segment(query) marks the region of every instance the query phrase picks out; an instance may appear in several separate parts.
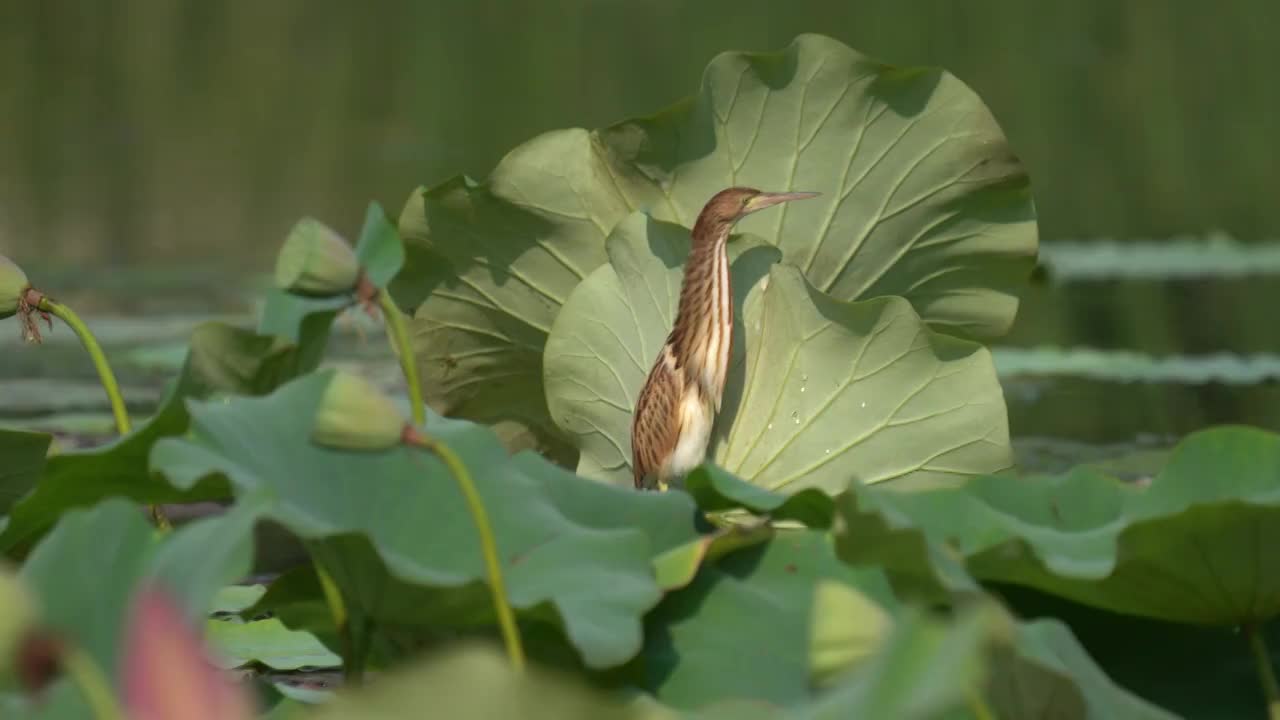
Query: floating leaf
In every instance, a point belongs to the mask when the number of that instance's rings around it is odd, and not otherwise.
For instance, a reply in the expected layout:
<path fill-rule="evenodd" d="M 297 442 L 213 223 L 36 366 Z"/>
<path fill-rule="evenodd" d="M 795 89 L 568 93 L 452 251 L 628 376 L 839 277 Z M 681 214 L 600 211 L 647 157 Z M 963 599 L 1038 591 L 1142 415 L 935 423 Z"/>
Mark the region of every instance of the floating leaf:
<path fill-rule="evenodd" d="M 433 624 L 473 622 L 489 613 L 474 593 L 484 575 L 475 528 L 454 480 L 439 459 L 419 449 L 401 446 L 384 452 L 344 452 L 315 445 L 309 438 L 320 400 L 334 374 L 326 371 L 289 383 L 267 398 L 240 398 L 217 404 L 192 403 L 192 438 L 166 440 L 156 446 L 152 462 L 176 484 L 184 488 L 211 474 L 225 474 L 241 497 L 264 491 L 269 498 L 265 514 L 312 543 L 348 599 L 377 616 L 401 623 Z M 593 483 L 560 472 L 524 472 L 532 457 L 517 463 L 509 459 L 490 430 L 466 422 L 433 419 L 429 431 L 459 454 L 471 473 L 492 521 L 511 605 L 528 612 L 545 605 L 590 667 L 605 667 L 627 661 L 640 647 L 640 616 L 660 599 L 650 563 L 655 549 L 646 530 L 583 518 L 646 514 L 640 510 L 610 509 L 608 505 L 657 505 L 679 511 L 665 523 L 677 527 L 691 523 L 692 504 L 622 492 L 596 493 L 596 505 L 561 508 L 554 500 L 566 493 L 544 490 L 546 475 L 561 474 L 553 482 L 575 482 L 588 493 Z"/>
<path fill-rule="evenodd" d="M 1265 621 L 1280 613 L 1280 563 L 1264 549 L 1280 541 L 1280 436 L 1252 428 L 1224 427 L 1196 432 L 1183 440 L 1148 488 L 1142 489 L 1093 471 L 1079 470 L 1054 478 L 975 477 L 960 487 L 901 493 L 854 485 L 840 503 L 846 525 L 840 540 L 843 555 L 908 571 L 919 568 L 919 558 L 889 557 L 864 529 L 869 525 L 891 525 L 900 536 L 947 544 L 963 557 L 970 573 L 978 579 L 1029 586 L 1104 609 L 1179 622 L 1229 626 Z"/>
<path fill-rule="evenodd" d="M 205 626 L 207 640 L 222 667 L 230 669 L 256 662 L 276 670 L 295 670 L 306 667 L 336 667 L 341 665 L 341 659 L 309 632 L 288 629 L 277 617 L 247 622 L 222 619 L 210 619 Z"/>
<path fill-rule="evenodd" d="M 946 482 L 968 473 L 1001 471 L 1012 464 L 1003 396 L 987 351 L 977 344 L 929 331 L 905 300 L 892 297 L 853 303 L 838 302 L 814 290 L 793 266 L 771 265 L 764 247 L 747 247 L 733 264 L 736 295 L 746 294 L 737 336 L 746 358 L 732 365 L 711 449 L 712 461 L 751 483 L 789 492 L 816 487 L 831 493 L 842 491 L 852 477 L 871 483 L 900 478 L 916 483 Z M 678 300 L 680 260 L 687 251 L 688 239 L 678 228 L 636 214 L 619 224 L 609 241 L 610 262 L 577 287 L 557 319 L 546 349 L 546 383 L 551 413 L 557 424 L 580 443 L 579 473 L 623 485 L 631 485 L 630 424 L 634 401 L 669 329 Z"/>
<path fill-rule="evenodd" d="M 822 198 L 743 220 L 742 229 L 780 247 L 786 261 L 800 268 L 815 287 L 843 301 L 895 294 L 906 297 L 929 324 L 952 332 L 988 337 L 1006 332 L 1017 308 L 1016 291 L 1032 268 L 1038 238 L 1027 177 L 986 106 L 954 76 L 936 69 L 898 68 L 878 63 L 827 37 L 804 34 L 779 53 L 722 53 L 706 68 L 700 92 L 655 114 L 596 131 L 576 129 L 546 133 L 511 151 L 482 184 L 461 177 L 413 194 L 401 215 L 400 228 L 410 252 L 407 274 L 432 274 L 445 264 L 452 272 L 424 284 L 406 280 L 424 300 L 416 312 L 418 353 L 433 405 L 446 414 L 484 421 L 515 419 L 545 435 L 555 436 L 540 389 L 542 348 L 553 322 L 574 287 L 606 260 L 604 239 L 633 210 L 689 228 L 711 195 L 728 186 L 821 191 Z"/>

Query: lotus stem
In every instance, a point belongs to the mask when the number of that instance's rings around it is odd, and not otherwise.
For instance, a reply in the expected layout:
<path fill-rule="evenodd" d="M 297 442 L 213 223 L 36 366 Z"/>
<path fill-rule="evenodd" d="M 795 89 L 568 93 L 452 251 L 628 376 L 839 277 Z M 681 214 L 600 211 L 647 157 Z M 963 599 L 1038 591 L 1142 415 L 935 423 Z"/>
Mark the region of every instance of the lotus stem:
<path fill-rule="evenodd" d="M 95 718 L 99 720 L 124 720 L 125 716 L 112 691 L 111 686 L 102 670 L 97 664 L 83 649 L 73 647 L 68 649 L 62 654 L 61 662 L 63 667 L 79 687 Z"/>
<path fill-rule="evenodd" d="M 436 454 L 454 476 L 465 498 L 480 538 L 481 548 L 488 577 L 494 609 L 499 622 L 509 660 L 516 671 L 522 673 L 525 667 L 525 658 L 520 635 L 515 620 L 514 613 L 508 603 L 496 543 L 484 504 L 474 484 L 470 473 L 456 453 L 445 444 L 431 437 L 421 436 L 414 438 L 414 443 Z"/>
<path fill-rule="evenodd" d="M 1280 720 L 1280 684 L 1278 684 L 1270 656 L 1263 637 L 1261 627 L 1256 624 L 1250 624 L 1244 628 L 1250 645 L 1266 702 L 1270 720 Z"/>
<path fill-rule="evenodd" d="M 425 425 L 425 407 L 423 401 L 420 381 L 412 345 L 403 315 L 387 290 L 383 288 L 378 291 L 379 304 L 386 319 L 391 337 L 396 349 L 408 388 L 413 424 L 419 427 Z"/>
<path fill-rule="evenodd" d="M 325 600 L 343 645 L 343 665 L 345 678 L 353 687 L 362 683 L 364 663 L 350 624 L 350 619 L 344 601 L 336 584 L 320 562 L 313 557 L 313 565 L 322 589 Z"/>
<path fill-rule="evenodd" d="M 110 403 L 119 436 L 127 435 L 131 430 L 131 425 L 123 397 L 115 376 L 96 338 L 77 314 L 67 306 L 52 299 L 38 291 L 29 290 L 28 293 L 34 295 L 32 305 L 59 318 L 72 329 L 90 356 Z M 154 523 L 161 529 L 167 531 L 171 529 L 171 525 L 157 504 L 148 505 L 148 510 Z"/>

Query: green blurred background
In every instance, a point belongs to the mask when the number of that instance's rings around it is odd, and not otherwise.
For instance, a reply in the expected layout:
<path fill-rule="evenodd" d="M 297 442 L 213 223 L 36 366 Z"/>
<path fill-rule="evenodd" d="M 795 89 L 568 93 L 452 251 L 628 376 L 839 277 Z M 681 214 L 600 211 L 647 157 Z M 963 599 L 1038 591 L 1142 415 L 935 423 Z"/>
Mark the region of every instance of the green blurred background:
<path fill-rule="evenodd" d="M 147 282 L 196 295 L 213 310 L 244 310 L 248 296 L 225 279 L 266 272 L 285 231 L 301 215 L 312 214 L 352 234 L 370 198 L 397 214 L 411 189 L 463 172 L 481 178 L 506 151 L 541 131 L 568 126 L 595 127 L 657 109 L 697 89 L 702 68 L 718 51 L 779 49 L 800 32 L 822 32 L 889 63 L 942 65 L 973 87 L 989 104 L 1031 172 L 1044 240 L 1161 238 L 1221 231 L 1249 243 L 1280 237 L 1280 81 L 1280 4 L 1274 0 L 788 0 L 506 0 L 341 2 L 337 0 L 0 0 L 0 251 L 20 261 L 47 288 L 56 287 L 108 313 L 158 313 L 170 306 L 139 301 Z M 1039 286 L 1030 292 L 1008 344 L 1126 348 L 1150 355 L 1277 352 L 1280 346 L 1278 277 L 1118 280 Z M 1238 420 L 1280 428 L 1280 395 L 1273 384 L 1104 383 L 1069 377 L 1008 382 L 1015 433 L 1114 441 L 1145 433 L 1180 433 L 1211 422 Z"/>

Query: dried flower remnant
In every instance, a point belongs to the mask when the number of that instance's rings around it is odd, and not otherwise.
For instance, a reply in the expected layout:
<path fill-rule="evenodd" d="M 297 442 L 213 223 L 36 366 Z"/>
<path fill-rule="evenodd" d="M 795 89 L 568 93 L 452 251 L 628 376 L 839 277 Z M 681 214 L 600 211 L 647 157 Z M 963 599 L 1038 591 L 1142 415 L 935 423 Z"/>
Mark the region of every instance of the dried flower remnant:
<path fill-rule="evenodd" d="M 16 263 L 4 256 L 0 256 L 0 320 L 18 314 L 24 340 L 31 343 L 40 343 L 43 339 L 39 329 L 37 315 L 44 320 L 51 330 L 52 326 L 50 314 L 39 307 L 44 295 L 32 288 L 25 273 Z"/>

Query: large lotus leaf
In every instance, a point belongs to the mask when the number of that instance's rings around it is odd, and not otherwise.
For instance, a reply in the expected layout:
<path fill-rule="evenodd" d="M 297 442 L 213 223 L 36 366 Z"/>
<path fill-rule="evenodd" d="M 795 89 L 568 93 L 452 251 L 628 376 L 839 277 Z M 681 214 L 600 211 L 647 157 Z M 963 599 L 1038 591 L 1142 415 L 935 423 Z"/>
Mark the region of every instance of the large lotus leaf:
<path fill-rule="evenodd" d="M 211 474 L 225 474 L 240 496 L 267 495 L 266 515 L 312 543 L 344 592 L 372 609 L 395 608 L 397 622 L 441 623 L 444 612 L 461 608 L 473 615 L 487 613 L 486 595 L 474 591 L 485 578 L 476 531 L 457 484 L 437 457 L 415 448 L 399 447 L 383 452 L 345 452 L 315 445 L 310 439 L 311 426 L 333 373 L 323 372 L 291 382 L 265 398 L 237 398 L 222 404 L 191 403 L 192 433 L 189 439 L 166 439 L 154 448 L 153 465 L 184 488 Z M 429 424 L 432 434 L 455 449 L 469 469 L 490 516 L 501 556 L 509 600 L 516 608 L 531 612 L 547 605 L 587 664 L 598 668 L 624 662 L 640 649 L 640 616 L 660 600 L 651 565 L 655 546 L 644 526 L 619 526 L 605 523 L 610 517 L 649 518 L 657 524 L 656 536 L 672 538 L 673 529 L 690 522 L 693 505 L 625 492 L 595 493 L 599 519 L 589 519 L 586 507 L 570 503 L 563 510 L 554 499 L 568 494 L 563 487 L 548 491 L 544 472 L 529 473 L 507 455 L 489 429 L 466 422 L 437 419 Z M 376 584 L 380 562 L 399 583 L 420 590 L 411 600 L 376 597 L 381 593 L 400 592 L 397 586 Z M 554 476 L 553 483 L 577 482 L 584 493 L 598 491 L 585 479 Z M 658 506 L 672 510 L 669 519 L 651 509 L 618 509 L 610 505 Z"/>
<path fill-rule="evenodd" d="M 84 650 L 114 684 L 118 682 L 127 611 L 139 588 L 149 583 L 157 583 L 177 600 L 186 617 L 192 621 L 209 610 L 217 589 L 248 572 L 252 555 L 252 529 L 255 518 L 252 508 L 240 508 L 218 518 L 201 520 L 162 536 L 154 531 L 137 505 L 113 498 L 87 510 L 70 510 L 34 548 L 19 575 L 36 596 L 43 626 Z M 50 689 L 59 710 L 51 717 L 92 717 L 77 691 L 65 677 Z"/>
<path fill-rule="evenodd" d="M 669 594 L 646 619 L 644 658 L 648 688 L 669 705 L 693 709 L 726 697 L 742 697 L 783 704 L 797 703 L 808 697 L 812 683 L 833 673 L 833 663 L 838 668 L 872 651 L 896 603 L 882 573 L 874 569 L 855 569 L 842 564 L 833 553 L 829 536 L 817 531 L 783 532 L 767 543 L 732 552 L 701 569 L 688 586 Z"/>
<path fill-rule="evenodd" d="M 1003 395 L 988 352 L 978 344 L 930 331 L 905 299 L 890 297 L 852 303 L 836 301 L 812 288 L 794 266 L 770 263 L 768 248 L 747 246 L 732 265 L 742 319 L 735 321 L 738 342 L 710 455 L 715 463 L 753 484 L 789 492 L 816 487 L 832 493 L 842 491 L 853 476 L 868 484 L 897 478 L 914 483 L 947 482 L 965 474 L 1002 471 L 1012 463 Z M 546 384 L 550 409 L 557 424 L 578 441 L 581 451 L 580 474 L 628 486 L 631 481 L 630 422 L 635 400 L 669 330 L 678 300 L 680 263 L 690 241 L 678 227 L 635 214 L 619 225 L 609 240 L 610 261 L 577 287 L 556 322 L 546 348 Z"/>
<path fill-rule="evenodd" d="M 417 311 L 419 354 L 434 401 L 445 412 L 475 419 L 518 418 L 549 431 L 539 385 L 541 349 L 552 322 L 574 286 L 605 260 L 604 240 L 615 224 L 636 209 L 689 228 L 712 194 L 732 185 L 820 191 L 821 198 L 745 219 L 741 228 L 779 246 L 814 286 L 844 301 L 892 294 L 907 297 L 927 322 L 955 333 L 991 336 L 1007 331 L 1017 307 L 1016 290 L 1032 267 L 1038 239 L 1027 177 L 992 116 L 975 93 L 950 74 L 934 69 L 893 67 L 872 60 L 829 38 L 804 34 L 779 53 L 722 53 L 705 70 L 700 92 L 653 115 L 596 131 L 566 130 L 541 135 L 510 152 L 482 185 L 463 177 L 412 194 L 399 226 L 410 251 L 404 289 L 407 299 L 426 298 Z M 425 285 L 412 276 L 434 274 L 443 262 L 452 272 Z"/>
<path fill-rule="evenodd" d="M 1097 607 L 1178 622 L 1233 626 L 1269 620 L 1280 611 L 1280 560 L 1265 549 L 1280 541 L 1280 436 L 1253 428 L 1221 427 L 1190 434 L 1174 450 L 1167 465 L 1145 490 L 1087 469 L 1052 478 L 975 477 L 961 487 L 911 492 L 854 486 L 841 502 L 846 521 L 841 540 L 843 555 L 888 564 L 863 531 L 867 522 L 892 524 L 902 534 L 918 533 L 933 541 L 950 545 L 964 557 L 969 571 L 980 579 L 1030 586 Z"/>

